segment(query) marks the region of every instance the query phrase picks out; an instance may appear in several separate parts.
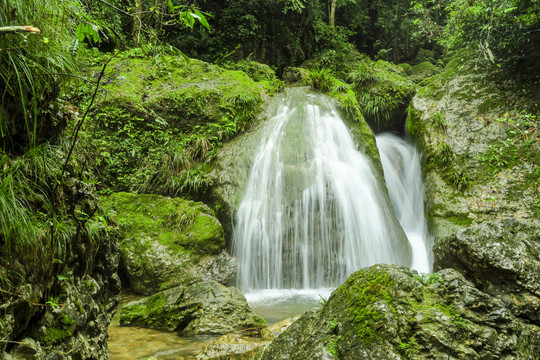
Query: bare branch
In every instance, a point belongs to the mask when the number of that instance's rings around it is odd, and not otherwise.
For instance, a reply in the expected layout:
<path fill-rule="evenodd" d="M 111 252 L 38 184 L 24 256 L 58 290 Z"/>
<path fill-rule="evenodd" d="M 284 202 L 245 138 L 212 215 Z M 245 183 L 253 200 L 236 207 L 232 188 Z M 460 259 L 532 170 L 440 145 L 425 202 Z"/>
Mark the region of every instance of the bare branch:
<path fill-rule="evenodd" d="M 7 33 L 24 32 L 28 32 L 36 34 L 40 33 L 40 29 L 37 28 L 32 26 L 8 26 L 6 27 L 0 27 L 0 34 Z"/>

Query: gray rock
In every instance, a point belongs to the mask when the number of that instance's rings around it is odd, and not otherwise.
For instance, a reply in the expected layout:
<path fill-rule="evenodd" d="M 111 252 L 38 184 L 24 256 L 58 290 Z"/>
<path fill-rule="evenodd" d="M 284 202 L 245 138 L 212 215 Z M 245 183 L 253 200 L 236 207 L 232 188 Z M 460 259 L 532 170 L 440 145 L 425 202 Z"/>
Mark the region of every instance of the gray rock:
<path fill-rule="evenodd" d="M 188 287 L 177 287 L 156 294 L 148 298 L 129 303 L 122 309 L 121 320 L 121 325 L 139 326 L 180 332 L 184 336 L 225 334 L 239 330 L 248 331 L 258 333 L 265 323 L 264 319 L 254 314 L 240 291 L 232 286 L 228 288 L 214 281 L 198 283 Z"/>
<path fill-rule="evenodd" d="M 356 272 L 334 292 L 324 306 L 306 313 L 263 351 L 261 358 L 266 360 L 289 359 L 399 359 L 407 358 L 442 359 L 535 359 L 540 350 L 540 329 L 536 326 L 524 323 L 503 306 L 476 288 L 459 273 L 450 269 L 433 274 L 422 276 L 413 271 L 395 266 L 378 265 Z"/>
<path fill-rule="evenodd" d="M 486 222 L 460 230 L 445 238 L 437 240 L 434 247 L 435 261 L 434 265 L 436 269 L 452 268 L 461 272 L 469 279 L 479 286 L 481 290 L 501 300 L 515 314 L 525 318 L 540 326 L 540 228 L 537 224 L 520 221 L 512 218 L 505 219 Z"/>
<path fill-rule="evenodd" d="M 246 337 L 237 333 L 228 334 L 221 337 L 214 342 L 205 347 L 197 356 L 196 359 L 207 360 L 251 360 L 258 350 L 260 348 L 267 345 L 270 341 L 264 341 L 259 338 Z"/>

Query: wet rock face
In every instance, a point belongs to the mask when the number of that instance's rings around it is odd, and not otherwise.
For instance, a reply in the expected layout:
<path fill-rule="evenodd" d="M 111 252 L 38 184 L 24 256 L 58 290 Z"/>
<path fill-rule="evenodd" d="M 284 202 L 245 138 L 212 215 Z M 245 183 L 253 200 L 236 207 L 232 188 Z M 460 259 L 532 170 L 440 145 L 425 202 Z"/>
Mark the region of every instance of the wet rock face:
<path fill-rule="evenodd" d="M 224 251 L 225 243 L 223 228 L 211 209 L 203 204 L 176 198 L 170 198 L 157 195 L 142 195 L 127 193 L 116 193 L 103 200 L 105 208 L 115 211 L 120 234 L 123 239 L 121 243 L 122 258 L 121 267 L 130 287 L 136 292 L 144 294 L 153 294 L 159 291 L 180 285 L 184 286 L 205 280 L 213 280 L 230 285 L 234 280 L 236 272 L 236 262 Z"/>
<path fill-rule="evenodd" d="M 504 82 L 477 66 L 478 60 L 473 52 L 462 50 L 456 53 L 443 72 L 422 82 L 423 86 L 412 100 L 407 123 L 407 131 L 424 153 L 423 162 L 429 222 L 435 238 L 434 253 L 435 269 L 453 268 L 460 272 L 480 290 L 517 317 L 536 326 L 540 324 L 540 272 L 538 204 L 540 197 L 539 181 L 540 177 L 540 133 L 531 104 L 537 103 L 538 92 L 526 92 L 510 82 Z"/>
<path fill-rule="evenodd" d="M 527 319 L 540 326 L 540 226 L 510 218 L 505 219 L 486 222 L 460 230 L 445 238 L 437 240 L 434 249 L 436 269 L 452 268 L 461 272 L 483 290 L 501 301 L 515 314 Z"/>
<path fill-rule="evenodd" d="M 477 289 L 459 273 L 450 269 L 420 277 L 416 272 L 395 266 L 377 265 L 357 272 L 334 292 L 323 307 L 309 311 L 264 350 L 261 358 L 269 360 L 286 359 L 392 359 L 412 358 L 433 359 L 534 359 L 540 350 L 540 328 L 518 320 L 508 309 Z"/>
<path fill-rule="evenodd" d="M 226 334 L 238 330 L 248 330 L 252 332 L 257 332 L 265 325 L 265 320 L 254 314 L 248 304 L 245 298 L 239 290 L 233 287 L 228 288 L 213 281 L 208 281 L 195 284 L 188 287 L 177 287 L 156 294 L 147 298 L 127 304 L 122 310 L 121 325 L 132 326 L 138 326 L 179 332 L 185 336 Z"/>

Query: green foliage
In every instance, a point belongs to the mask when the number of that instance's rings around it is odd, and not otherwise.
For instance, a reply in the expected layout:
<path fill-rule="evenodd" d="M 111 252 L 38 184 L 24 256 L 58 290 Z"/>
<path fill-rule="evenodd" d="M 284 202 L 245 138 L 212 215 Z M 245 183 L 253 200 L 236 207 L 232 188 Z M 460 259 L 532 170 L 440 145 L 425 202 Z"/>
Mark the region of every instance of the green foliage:
<path fill-rule="evenodd" d="M 484 57 L 487 63 L 494 63 L 501 64 L 513 71 L 533 71 L 540 75 L 540 69 L 533 58 L 537 58 L 540 50 L 533 45 L 533 41 L 538 41 L 536 30 L 540 24 L 540 7 L 535 0 L 502 0 L 498 1 L 486 0 L 471 2 L 463 0 L 449 1 L 447 6 L 448 18 L 441 41 L 450 49 L 454 49 L 470 45 L 477 47 L 479 51 Z"/>
<path fill-rule="evenodd" d="M 71 72 L 74 68 L 71 52 L 74 39 L 71 34 L 70 26 L 75 25 L 75 17 L 71 8 L 64 3 L 51 0 L 5 0 L 0 3 L 0 26 L 10 26 L 14 24 L 32 25 L 40 29 L 40 34 L 25 33 L 21 34 L 1 34 L 0 39 L 0 93 L 2 93 L 0 105 L 0 150 L 21 152 L 26 145 L 36 145 L 39 140 L 55 134 L 62 127 L 61 120 L 55 116 L 54 100 L 60 91 L 58 85 L 60 78 L 58 74 Z"/>
<path fill-rule="evenodd" d="M 252 79 L 257 82 L 262 81 L 268 81 L 273 82 L 277 80 L 276 75 L 274 69 L 269 66 L 262 64 L 258 62 L 244 59 L 237 62 L 227 62 L 222 65 L 224 68 L 232 70 L 238 70 L 242 71 L 248 75 Z"/>
<path fill-rule="evenodd" d="M 442 165 L 448 165 L 452 163 L 454 159 L 454 154 L 452 148 L 449 144 L 443 142 L 443 143 L 439 144 L 438 147 L 436 158 L 436 162 Z"/>
<path fill-rule="evenodd" d="M 313 89 L 325 93 L 329 92 L 333 89 L 334 85 L 335 79 L 330 70 L 324 68 L 322 69 L 312 69 L 309 74 L 306 80 Z"/>
<path fill-rule="evenodd" d="M 374 120 L 378 124 L 384 119 L 390 118 L 392 110 L 397 109 L 395 108 L 403 102 L 398 93 L 393 96 L 389 93 L 381 91 L 382 92 L 365 92 L 361 94 L 358 101 L 360 106 L 364 111 L 365 116 Z"/>
<path fill-rule="evenodd" d="M 447 180 L 459 190 L 465 191 L 470 185 L 471 181 L 467 175 L 461 171 L 460 170 L 452 169 L 445 177 L 446 181 Z"/>
<path fill-rule="evenodd" d="M 416 356 L 418 356 L 418 345 L 417 341 L 415 337 L 411 337 L 408 341 L 409 342 L 404 342 L 400 340 L 398 347 L 399 350 L 401 354 L 407 357 L 412 359 Z"/>
<path fill-rule="evenodd" d="M 55 309 L 59 307 L 59 302 L 58 298 L 51 296 L 47 302 L 46 301 L 46 305 L 50 306 L 51 308 Z"/>
<path fill-rule="evenodd" d="M 429 286 L 435 283 L 442 283 L 443 281 L 438 273 L 430 273 L 426 274 L 417 274 L 413 275 L 413 277 L 424 285 Z"/>
<path fill-rule="evenodd" d="M 507 126 L 506 135 L 508 136 L 503 140 L 499 140 L 495 143 L 488 146 L 488 150 L 477 157 L 482 163 L 486 164 L 493 173 L 497 173 L 502 169 L 514 166 L 522 161 L 533 159 L 536 154 L 532 146 L 534 140 L 530 137 L 540 126 L 536 116 L 524 110 L 519 117 L 515 118 L 511 117 L 508 113 L 502 118 L 497 120 Z"/>
<path fill-rule="evenodd" d="M 430 118 L 433 125 L 436 128 L 443 131 L 447 129 L 447 123 L 445 118 L 444 115 L 438 112 L 437 112 Z"/>
<path fill-rule="evenodd" d="M 340 339 L 338 337 L 334 337 L 329 341 L 327 342 L 325 347 L 328 352 L 332 355 L 339 358 L 339 351 L 338 347 Z"/>

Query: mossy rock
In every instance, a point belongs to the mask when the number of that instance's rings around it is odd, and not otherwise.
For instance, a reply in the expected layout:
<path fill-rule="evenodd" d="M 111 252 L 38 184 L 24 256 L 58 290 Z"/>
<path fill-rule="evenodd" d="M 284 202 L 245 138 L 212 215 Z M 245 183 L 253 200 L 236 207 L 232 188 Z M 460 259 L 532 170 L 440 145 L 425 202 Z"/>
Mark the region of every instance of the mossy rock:
<path fill-rule="evenodd" d="M 412 62 L 413 65 L 415 65 L 426 62 L 435 63 L 435 55 L 433 51 L 428 49 L 420 49 Z"/>
<path fill-rule="evenodd" d="M 218 66 L 193 59 L 187 62 L 182 58 L 162 55 L 151 59 L 126 56 L 115 59 L 108 64 L 101 83 L 105 96 L 98 98 L 81 135 L 81 152 L 87 154 L 90 170 L 99 174 L 104 184 L 116 191 L 133 191 L 174 196 L 189 194 L 194 198 L 202 198 L 212 185 L 207 178 L 212 158 L 219 147 L 234 136 L 251 128 L 263 110 L 263 104 L 281 85 L 280 81 L 272 75 L 272 70 L 251 61 L 246 69 L 255 74 L 263 73 L 255 81 L 243 71 L 225 69 Z"/>
<path fill-rule="evenodd" d="M 114 60 L 108 65 L 102 85 L 110 96 L 105 98 L 100 104 L 110 104 L 127 108 L 150 119 L 158 116 L 173 127 L 184 131 L 197 124 L 204 122 L 217 122 L 226 113 L 227 107 L 239 108 L 247 102 L 252 102 L 251 106 L 255 107 L 261 103 L 261 96 L 264 91 L 272 92 L 276 89 L 267 82 L 257 83 L 242 71 L 222 69 L 218 66 L 193 59 L 187 62 L 181 57 L 161 56 L 153 59 L 127 58 Z"/>
<path fill-rule="evenodd" d="M 253 313 L 245 298 L 239 290 L 233 287 L 227 287 L 212 281 L 196 283 L 188 287 L 176 287 L 156 294 L 150 297 L 127 304 L 122 310 L 120 324 L 126 326 L 139 326 L 178 332 L 185 336 L 226 334 L 235 331 L 248 329 L 256 334 L 265 324 L 265 320 Z"/>
<path fill-rule="evenodd" d="M 429 218 L 434 228 L 435 235 L 442 238 L 463 227 L 476 223 L 513 216 L 523 219 L 536 217 L 535 205 L 538 201 L 536 158 L 540 148 L 537 141 L 530 141 L 531 135 L 515 124 L 524 124 L 536 115 L 528 112 L 528 105 L 535 97 L 535 93 L 513 88 L 510 84 L 505 91 L 487 68 L 478 66 L 482 62 L 475 50 L 463 49 L 454 54 L 443 72 L 425 80 L 412 101 L 407 122 L 407 132 L 411 139 L 416 142 L 423 154 L 423 166 L 426 182 Z M 517 105 L 525 107 L 520 113 L 516 111 Z M 537 139 L 539 135 L 534 133 L 533 138 Z"/>
<path fill-rule="evenodd" d="M 435 75 L 441 72 L 442 70 L 441 68 L 433 64 L 429 61 L 425 61 L 413 66 L 412 67 L 412 72 L 409 77 L 415 82 L 419 82 L 424 79 Z"/>
<path fill-rule="evenodd" d="M 101 199 L 104 209 L 113 214 L 121 235 L 122 266 L 130 286 L 135 291 L 146 294 L 150 294 L 165 288 L 211 279 L 227 283 L 231 282 L 235 273 L 235 262 L 224 252 L 225 241 L 223 228 L 211 209 L 202 203 L 150 194 L 114 193 Z"/>
<path fill-rule="evenodd" d="M 406 63 L 401 63 L 396 66 L 399 66 L 409 77 L 413 72 L 413 68 L 410 64 Z"/>
<path fill-rule="evenodd" d="M 523 323 L 490 297 L 477 289 L 459 273 L 449 269 L 433 274 L 420 275 L 405 268 L 385 265 L 377 265 L 357 271 L 341 286 L 334 291 L 322 308 L 311 310 L 290 326 L 286 331 L 263 350 L 260 358 L 265 360 L 286 359 L 357 359 L 448 358 L 453 359 L 495 357 L 505 355 L 521 358 L 523 349 L 529 354 L 535 354 L 540 348 L 540 328 Z M 521 332 L 520 342 L 512 340 L 515 334 Z"/>

